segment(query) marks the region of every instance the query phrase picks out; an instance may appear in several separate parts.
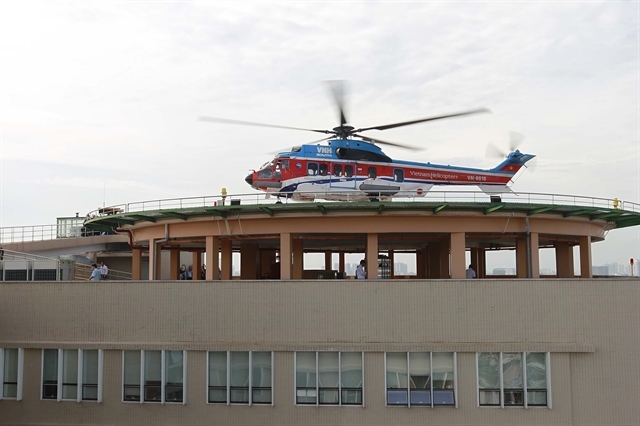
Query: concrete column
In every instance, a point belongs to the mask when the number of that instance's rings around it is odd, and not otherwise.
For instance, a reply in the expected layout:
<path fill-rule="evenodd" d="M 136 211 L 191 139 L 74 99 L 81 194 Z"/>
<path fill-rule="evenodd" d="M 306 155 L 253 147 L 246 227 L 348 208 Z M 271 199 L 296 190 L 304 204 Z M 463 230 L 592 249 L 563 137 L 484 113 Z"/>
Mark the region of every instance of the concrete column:
<path fill-rule="evenodd" d="M 292 276 L 291 274 L 292 256 L 292 237 L 290 233 L 282 233 L 280 236 L 280 280 L 290 280 Z"/>
<path fill-rule="evenodd" d="M 459 232 L 455 233 L 451 233 L 450 236 L 451 269 L 451 279 L 462 279 L 466 278 L 466 271 L 465 260 L 466 262 L 465 249 L 466 241 L 464 232 Z"/>
<path fill-rule="evenodd" d="M 296 239 L 292 239 L 292 251 L 293 255 L 292 264 L 292 279 L 300 280 L 302 279 L 304 266 L 303 240 L 299 238 L 294 238 Z"/>
<path fill-rule="evenodd" d="M 427 268 L 426 272 L 427 274 L 426 278 L 434 279 L 441 278 L 440 261 L 440 256 L 441 248 L 439 242 L 431 242 L 427 247 Z"/>
<path fill-rule="evenodd" d="M 194 251 L 192 254 L 192 269 L 193 267 L 192 276 L 192 280 L 201 280 L 202 257 L 202 253 L 198 251 Z"/>
<path fill-rule="evenodd" d="M 332 253 L 330 252 L 326 252 L 324 253 L 325 261 L 325 270 L 331 270 L 333 269 L 332 264 Z"/>
<path fill-rule="evenodd" d="M 529 237 L 530 243 L 527 251 L 527 237 L 518 237 L 516 241 L 516 260 L 517 278 L 529 278 L 529 273 L 528 268 L 530 268 L 530 278 L 539 278 L 539 234 L 535 232 L 530 232 Z"/>
<path fill-rule="evenodd" d="M 591 247 L 591 236 L 586 236 L 584 237 L 579 237 L 580 257 L 580 271 L 581 269 L 580 278 L 592 278 L 592 270 Z"/>
<path fill-rule="evenodd" d="M 379 251 L 378 242 L 378 233 L 367 233 L 366 250 L 366 258 L 367 266 L 366 264 L 367 278 L 370 279 L 378 279 L 378 255 Z"/>
<path fill-rule="evenodd" d="M 258 278 L 258 248 L 257 244 L 242 244 L 240 248 L 241 264 L 241 279 L 246 280 L 254 280 Z"/>
<path fill-rule="evenodd" d="M 416 250 L 416 278 L 421 279 L 425 279 L 429 277 L 428 267 L 429 261 L 429 254 L 430 252 L 427 246 Z"/>
<path fill-rule="evenodd" d="M 222 280 L 232 280 L 232 241 L 229 239 L 223 239 L 221 243 L 221 264 Z"/>
<path fill-rule="evenodd" d="M 162 250 L 159 244 L 156 251 L 156 239 L 149 239 L 149 280 L 162 280 Z M 154 273 L 154 262 L 156 267 Z M 157 250 L 157 255 L 155 254 Z"/>
<path fill-rule="evenodd" d="M 480 269 L 479 263 L 480 263 L 479 255 L 479 251 L 480 249 L 476 247 L 474 247 L 470 249 L 470 262 L 473 268 L 476 272 L 476 276 L 477 278 L 481 278 Z"/>
<path fill-rule="evenodd" d="M 339 255 L 339 271 L 340 273 L 344 273 L 345 271 L 345 254 L 344 252 L 340 252 Z"/>
<path fill-rule="evenodd" d="M 180 255 L 180 249 L 171 249 L 170 252 L 169 276 L 169 280 L 179 280 Z"/>
<path fill-rule="evenodd" d="M 141 280 L 141 265 L 142 253 L 141 249 L 137 248 L 132 248 L 132 280 Z"/>
<path fill-rule="evenodd" d="M 526 237 L 517 237 L 516 242 L 516 274 L 518 278 L 528 278 L 527 267 L 527 252 Z"/>
<path fill-rule="evenodd" d="M 574 266 L 573 251 L 573 247 L 566 241 L 557 241 L 554 243 L 557 277 L 560 278 L 575 278 Z"/>
<path fill-rule="evenodd" d="M 220 267 L 219 262 L 219 237 L 215 236 L 206 236 L 206 263 L 207 267 L 206 274 L 206 280 L 219 280 L 219 276 L 218 271 Z"/>
<path fill-rule="evenodd" d="M 394 255 L 394 251 L 389 249 L 388 254 L 390 265 L 390 278 L 393 279 L 395 275 L 395 268 Z"/>
<path fill-rule="evenodd" d="M 484 248 L 478 248 L 478 264 L 477 277 L 480 278 L 486 278 L 487 273 L 486 268 L 486 249 Z"/>
<path fill-rule="evenodd" d="M 440 274 L 439 278 L 443 278 L 445 279 L 450 278 L 450 238 L 446 238 L 448 239 L 441 240 L 440 247 L 439 259 L 440 269 Z"/>
<path fill-rule="evenodd" d="M 531 278 L 540 278 L 539 252 L 539 234 L 536 232 L 530 232 L 530 250 L 531 272 Z"/>

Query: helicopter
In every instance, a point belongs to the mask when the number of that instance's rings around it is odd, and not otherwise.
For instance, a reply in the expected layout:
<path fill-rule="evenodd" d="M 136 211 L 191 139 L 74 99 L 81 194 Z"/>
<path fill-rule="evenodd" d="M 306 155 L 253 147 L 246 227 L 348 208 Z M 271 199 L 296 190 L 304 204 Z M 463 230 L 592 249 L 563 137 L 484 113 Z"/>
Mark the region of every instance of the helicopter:
<path fill-rule="evenodd" d="M 522 153 L 514 146 L 522 138 L 512 138 L 511 152 L 504 154 L 504 160 L 494 168 L 482 169 L 394 159 L 385 154 L 378 145 L 393 146 L 413 150 L 421 150 L 413 146 L 382 140 L 360 134 L 372 130 L 384 130 L 449 118 L 492 112 L 484 108 L 377 126 L 357 128 L 348 124 L 344 108 L 344 90 L 342 81 L 330 81 L 330 86 L 339 114 L 340 125 L 330 130 L 310 129 L 221 118 L 202 116 L 197 120 L 218 123 L 287 129 L 327 134 L 330 136 L 277 153 L 274 158 L 246 176 L 245 181 L 253 188 L 274 196 L 306 201 L 321 199 L 332 201 L 384 201 L 396 198 L 407 198 L 424 197 L 435 185 L 448 185 L 453 186 L 474 185 L 494 199 L 502 193 L 512 192 L 509 184 L 514 176 L 536 155 Z"/>

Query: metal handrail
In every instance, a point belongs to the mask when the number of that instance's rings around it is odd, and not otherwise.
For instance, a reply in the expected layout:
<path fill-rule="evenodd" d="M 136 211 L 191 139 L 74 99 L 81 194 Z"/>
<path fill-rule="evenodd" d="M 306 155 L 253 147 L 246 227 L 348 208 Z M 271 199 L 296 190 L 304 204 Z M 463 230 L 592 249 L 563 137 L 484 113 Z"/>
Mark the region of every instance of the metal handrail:
<path fill-rule="evenodd" d="M 183 209 L 229 205 L 233 202 L 240 202 L 244 204 L 274 204 L 279 201 L 286 204 L 298 202 L 287 198 L 278 198 L 274 194 L 252 193 L 248 194 L 215 195 L 151 200 L 114 205 L 93 210 L 86 215 L 86 219 L 121 213 L 130 213 L 161 210 L 166 209 Z M 515 203 L 565 205 L 617 209 L 640 213 L 640 204 L 618 199 L 544 193 L 506 193 L 501 195 L 501 201 Z M 396 196 L 395 200 L 409 202 L 444 202 L 448 203 L 463 202 L 489 202 L 489 195 L 480 191 L 469 191 L 454 190 L 450 191 L 430 191 L 420 197 L 414 191 L 400 193 L 409 197 L 400 199 Z M 0 228 L 0 244 L 5 243 L 24 242 L 48 240 L 57 238 L 57 224 L 53 225 L 37 225 L 6 227 Z M 355 200 L 362 199 L 362 192 L 354 190 L 340 190 L 349 199 Z M 304 192 L 297 191 L 296 194 L 306 194 L 312 196 L 317 193 L 312 191 Z M 85 235 L 100 235 L 99 231 L 88 231 Z M 394 199 L 383 193 L 377 193 L 380 198 L 388 197 Z M 321 200 L 319 202 L 333 202 Z"/>

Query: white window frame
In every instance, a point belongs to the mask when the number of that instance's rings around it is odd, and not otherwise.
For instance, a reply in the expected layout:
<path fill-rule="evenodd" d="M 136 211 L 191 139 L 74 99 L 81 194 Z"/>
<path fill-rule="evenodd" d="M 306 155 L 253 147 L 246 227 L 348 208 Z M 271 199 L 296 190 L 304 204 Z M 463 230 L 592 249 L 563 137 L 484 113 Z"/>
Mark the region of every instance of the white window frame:
<path fill-rule="evenodd" d="M 0 400 L 15 400 L 19 401 L 22 400 L 23 384 L 24 356 L 24 348 L 0 348 Z M 17 379 L 16 392 L 16 397 L 8 397 L 4 396 L 4 381 L 5 359 L 5 351 L 8 349 L 17 349 L 18 351 Z"/>
<path fill-rule="evenodd" d="M 387 393 L 388 389 L 387 378 L 387 353 L 392 353 L 397 352 L 402 353 L 405 351 L 393 351 L 384 353 L 384 383 L 385 387 L 384 396 L 385 407 L 391 407 L 412 408 L 411 401 L 410 373 L 411 369 L 410 362 L 410 353 L 429 353 L 430 369 L 430 405 L 414 405 L 414 407 L 434 408 L 435 407 L 449 407 L 458 408 L 458 394 L 457 371 L 457 352 L 437 352 L 410 351 L 406 352 L 407 362 L 407 404 L 388 404 L 388 397 Z M 453 354 L 453 385 L 454 405 L 434 404 L 433 371 L 433 353 L 442 353 Z"/>
<path fill-rule="evenodd" d="M 67 349 L 70 350 L 78 350 L 77 372 L 78 376 L 76 399 L 62 399 L 63 375 L 63 368 L 64 358 L 63 360 L 64 349 L 57 349 L 57 395 L 56 399 L 48 398 L 44 398 L 43 392 L 44 380 L 44 359 L 45 349 L 42 349 L 41 373 L 40 386 L 40 400 L 59 401 L 94 402 L 100 403 L 103 402 L 103 373 L 104 355 L 102 349 L 97 349 L 98 353 L 98 372 L 97 395 L 97 399 L 93 400 L 83 399 L 83 388 L 82 384 L 83 370 L 83 355 L 85 350 L 96 350 L 94 349 Z"/>
<path fill-rule="evenodd" d="M 258 406 L 274 406 L 274 351 L 207 351 L 206 356 L 206 373 L 207 377 L 206 384 L 205 403 L 209 405 L 223 405 Z M 265 352 L 270 353 L 271 359 L 271 403 L 253 403 L 253 352 Z M 245 352 L 249 354 L 249 403 L 231 402 L 231 352 Z M 222 402 L 210 402 L 209 397 L 210 377 L 209 373 L 210 369 L 209 354 L 212 353 L 225 353 L 226 355 L 227 376 L 226 395 L 226 403 Z"/>
<path fill-rule="evenodd" d="M 479 380 L 479 368 L 478 364 L 480 352 L 476 352 L 475 357 L 476 379 L 476 391 L 477 407 L 484 408 L 522 408 L 526 409 L 533 408 L 552 409 L 551 376 L 550 352 L 537 351 L 520 352 L 516 351 L 499 352 L 499 368 L 500 392 L 499 397 L 500 401 L 500 405 L 480 405 L 480 392 L 481 392 Z M 505 405 L 504 400 L 503 361 L 503 353 L 516 353 L 520 354 L 522 358 L 523 378 L 523 383 L 524 401 L 523 405 Z M 526 357 L 527 353 L 545 353 L 545 362 L 547 403 L 546 406 L 538 405 L 533 405 L 529 406 L 528 402 L 526 362 Z"/>
<path fill-rule="evenodd" d="M 365 378 L 364 351 L 338 351 L 338 371 L 339 377 L 338 382 L 339 404 L 320 404 L 319 385 L 319 353 L 324 352 L 335 352 L 333 351 L 296 351 L 294 354 L 294 405 L 297 406 L 320 407 L 356 407 L 365 408 Z M 362 404 L 342 404 L 342 353 L 361 353 L 362 382 Z M 299 404 L 297 401 L 297 354 L 300 352 L 311 352 L 315 353 L 316 391 L 316 404 Z"/>
<path fill-rule="evenodd" d="M 146 350 L 129 350 L 133 352 L 140 352 L 140 381 L 139 385 L 140 395 L 139 401 L 125 400 L 125 352 L 128 350 L 122 350 L 122 366 L 121 389 L 121 402 L 128 403 L 141 404 L 145 403 L 150 404 L 176 404 L 187 405 L 187 350 L 171 349 L 168 350 L 149 350 L 149 352 L 161 351 L 161 399 L 159 402 L 151 401 L 145 401 L 145 354 Z M 183 398 L 181 402 L 166 401 L 166 358 L 167 352 L 182 351 L 183 367 L 182 375 L 183 379 L 182 386 Z"/>

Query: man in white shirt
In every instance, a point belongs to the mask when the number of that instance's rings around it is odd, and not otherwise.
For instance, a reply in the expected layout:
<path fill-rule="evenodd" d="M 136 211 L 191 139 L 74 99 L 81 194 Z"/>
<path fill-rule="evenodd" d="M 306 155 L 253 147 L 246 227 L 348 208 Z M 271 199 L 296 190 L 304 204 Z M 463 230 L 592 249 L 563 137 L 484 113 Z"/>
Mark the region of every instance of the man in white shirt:
<path fill-rule="evenodd" d="M 360 262 L 356 269 L 356 279 L 366 279 L 367 273 L 365 270 L 366 262 L 363 258 Z"/>
<path fill-rule="evenodd" d="M 467 279 L 471 279 L 476 278 L 476 274 L 473 268 L 472 269 L 472 265 L 469 265 L 468 269 L 466 271 L 466 277 Z"/>
<path fill-rule="evenodd" d="M 100 271 L 101 279 L 103 280 L 107 279 L 108 269 L 104 262 L 101 262 L 100 267 Z"/>

